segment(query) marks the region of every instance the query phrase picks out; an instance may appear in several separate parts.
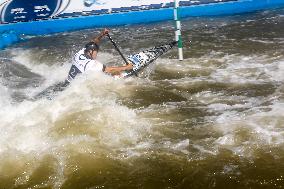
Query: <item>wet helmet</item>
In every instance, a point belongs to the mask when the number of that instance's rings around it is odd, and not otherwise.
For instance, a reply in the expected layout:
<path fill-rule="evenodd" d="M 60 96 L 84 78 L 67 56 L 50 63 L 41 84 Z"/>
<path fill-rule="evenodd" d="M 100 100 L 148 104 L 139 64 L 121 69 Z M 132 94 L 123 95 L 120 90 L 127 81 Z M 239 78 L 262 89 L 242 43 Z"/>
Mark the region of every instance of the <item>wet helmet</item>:
<path fill-rule="evenodd" d="M 98 51 L 99 49 L 99 45 L 94 42 L 90 42 L 86 44 L 85 47 L 85 51 L 87 52 L 92 50 L 93 51 Z"/>

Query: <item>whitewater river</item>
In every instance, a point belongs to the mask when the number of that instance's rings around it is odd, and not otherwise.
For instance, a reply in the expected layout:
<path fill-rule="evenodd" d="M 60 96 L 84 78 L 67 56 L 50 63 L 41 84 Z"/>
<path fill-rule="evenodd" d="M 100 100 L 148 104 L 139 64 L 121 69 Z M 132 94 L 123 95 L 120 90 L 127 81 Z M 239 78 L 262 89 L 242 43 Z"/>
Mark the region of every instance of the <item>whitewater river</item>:
<path fill-rule="evenodd" d="M 44 98 L 32 101 L 28 99 L 48 87 L 65 79 L 71 65 L 72 55 L 81 48 L 93 36 L 97 35 L 100 29 L 92 29 L 31 38 L 0 51 L 0 189 L 25 189 L 29 188 L 52 189 L 138 188 L 152 189 L 179 188 L 284 188 L 284 9 L 228 17 L 194 18 L 183 20 L 184 61 L 177 61 L 177 48 L 159 58 L 156 62 L 137 77 L 116 80 L 107 75 L 88 73 L 79 77 L 65 90 L 59 93 L 51 100 Z M 173 40 L 173 21 L 146 25 L 124 26 L 111 29 L 112 38 L 117 41 L 124 54 L 129 54 Z M 102 43 L 98 59 L 106 65 L 123 65 L 122 59 L 106 38 Z"/>

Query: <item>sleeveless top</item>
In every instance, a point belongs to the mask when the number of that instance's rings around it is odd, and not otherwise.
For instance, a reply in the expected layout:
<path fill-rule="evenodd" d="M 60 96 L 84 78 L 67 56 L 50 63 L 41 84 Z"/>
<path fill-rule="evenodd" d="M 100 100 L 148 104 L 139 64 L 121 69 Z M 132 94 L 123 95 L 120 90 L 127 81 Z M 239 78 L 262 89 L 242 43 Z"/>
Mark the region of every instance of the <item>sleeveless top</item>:
<path fill-rule="evenodd" d="M 104 71 L 105 67 L 106 66 L 96 60 L 91 59 L 84 54 L 85 47 L 77 53 L 75 55 L 73 59 L 73 63 L 70 69 L 67 80 L 69 82 L 71 82 L 78 74 L 86 72 L 87 70 Z"/>

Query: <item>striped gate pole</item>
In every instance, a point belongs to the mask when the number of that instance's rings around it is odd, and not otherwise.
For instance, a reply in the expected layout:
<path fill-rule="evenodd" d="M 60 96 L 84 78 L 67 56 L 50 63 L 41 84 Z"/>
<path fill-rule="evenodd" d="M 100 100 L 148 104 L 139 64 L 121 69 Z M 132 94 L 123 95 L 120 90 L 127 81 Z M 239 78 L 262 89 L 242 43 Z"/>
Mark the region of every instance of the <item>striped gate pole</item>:
<path fill-rule="evenodd" d="M 179 1 L 181 0 L 174 0 L 174 18 L 176 25 L 175 37 L 177 42 L 178 42 L 178 48 L 179 60 L 182 61 L 183 59 L 182 39 L 181 34 L 181 29 L 180 14 Z"/>

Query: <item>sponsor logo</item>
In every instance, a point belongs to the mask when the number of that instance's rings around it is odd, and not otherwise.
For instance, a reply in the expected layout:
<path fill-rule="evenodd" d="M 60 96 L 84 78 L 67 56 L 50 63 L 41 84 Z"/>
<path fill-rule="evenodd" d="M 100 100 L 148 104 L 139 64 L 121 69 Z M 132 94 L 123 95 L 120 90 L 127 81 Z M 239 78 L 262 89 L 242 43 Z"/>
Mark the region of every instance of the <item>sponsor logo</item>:
<path fill-rule="evenodd" d="M 100 0 L 84 0 L 84 4 L 86 7 L 90 7 L 95 4 L 97 5 L 101 5 L 106 4 Z"/>
<path fill-rule="evenodd" d="M 1 22 L 23 22 L 30 21 L 47 18 L 51 17 L 57 13 L 59 9 L 62 9 L 62 4 L 64 0 L 9 0 L 0 5 L 1 17 Z"/>

